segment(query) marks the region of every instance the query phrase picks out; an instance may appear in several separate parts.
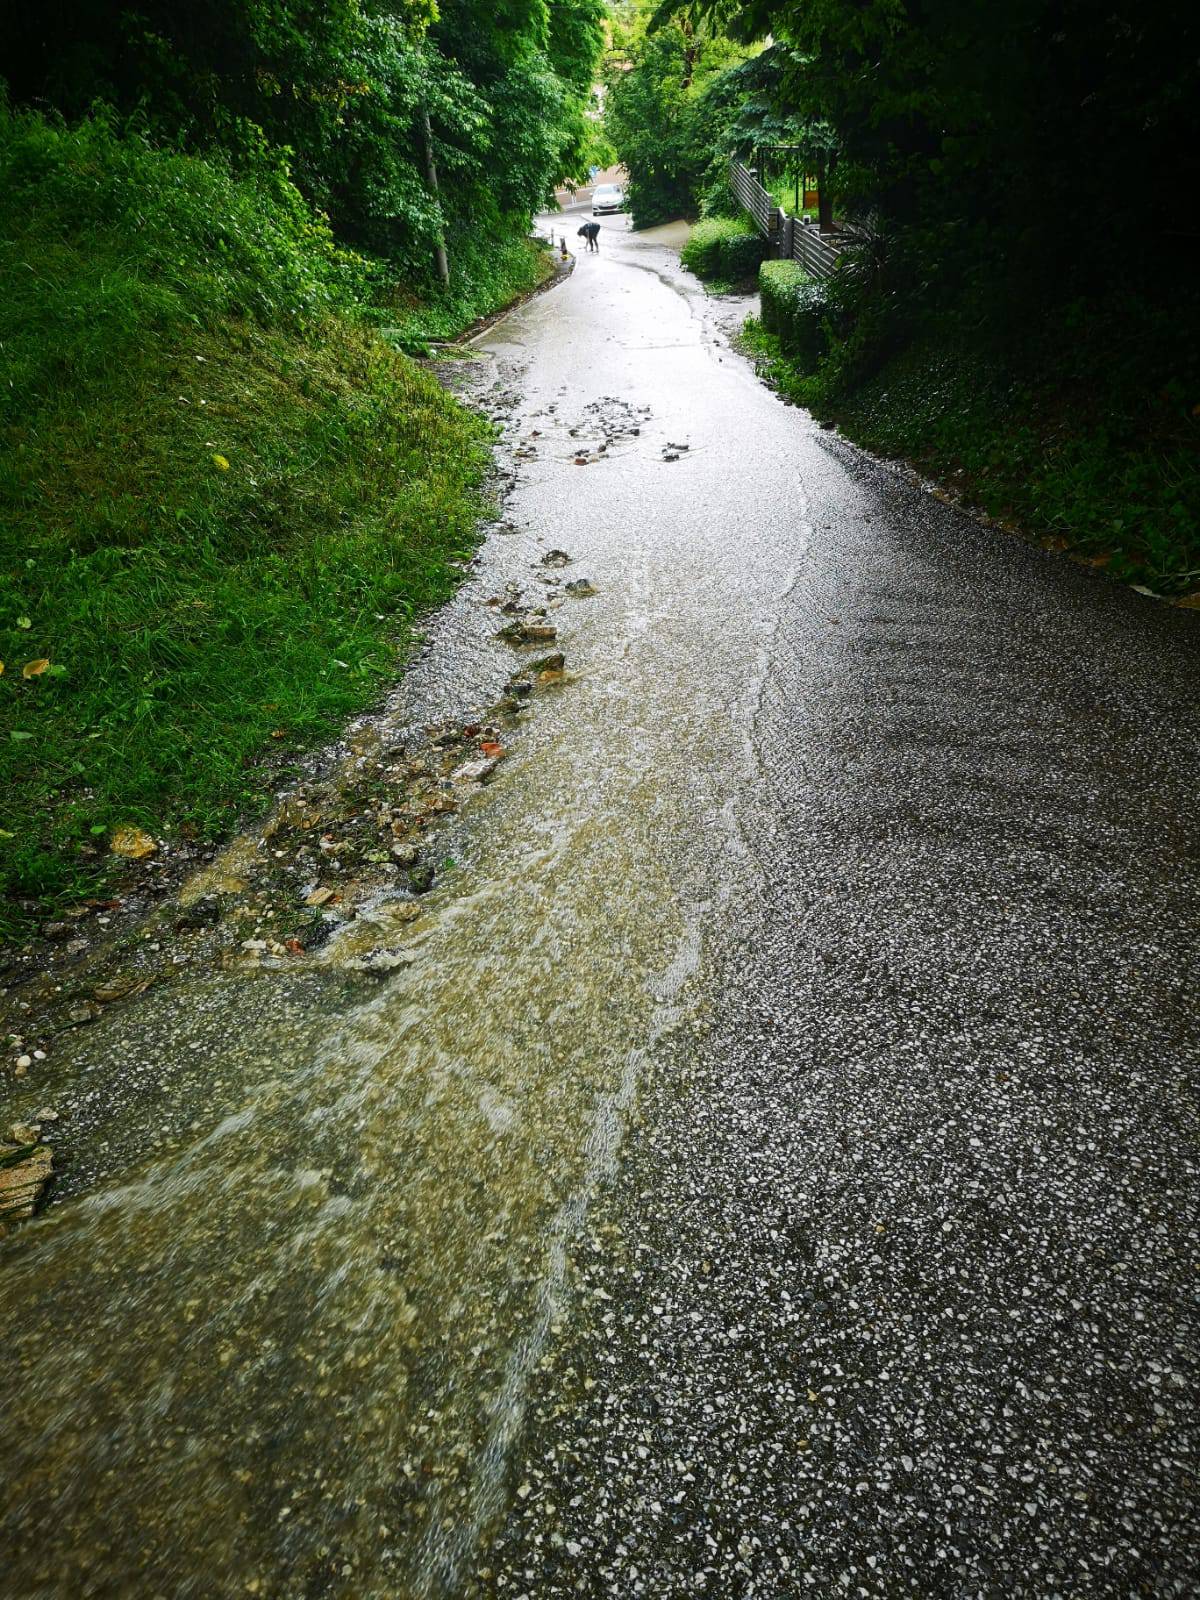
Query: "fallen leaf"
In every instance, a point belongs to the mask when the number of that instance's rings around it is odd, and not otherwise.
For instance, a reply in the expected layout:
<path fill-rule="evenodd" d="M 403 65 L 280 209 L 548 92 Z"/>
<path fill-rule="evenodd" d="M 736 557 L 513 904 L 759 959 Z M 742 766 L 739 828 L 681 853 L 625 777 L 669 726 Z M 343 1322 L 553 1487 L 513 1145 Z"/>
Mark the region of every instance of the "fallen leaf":
<path fill-rule="evenodd" d="M 31 740 L 34 734 L 21 730 L 11 730 L 9 736 L 11 742 L 23 742 Z"/>
<path fill-rule="evenodd" d="M 142 860 L 158 852 L 158 845 L 151 835 L 133 825 L 122 825 L 113 830 L 110 841 L 110 850 L 115 854 L 131 860 Z"/>
<path fill-rule="evenodd" d="M 213 453 L 212 460 L 219 470 L 226 472 L 230 470 L 230 464 L 227 458 L 223 455 L 219 453 Z"/>
<path fill-rule="evenodd" d="M 39 658 L 25 663 L 22 669 L 22 677 L 27 680 L 40 676 L 50 667 L 50 658 Z"/>
<path fill-rule="evenodd" d="M 17 628 L 26 631 L 32 629 L 32 620 L 27 616 L 21 616 L 16 619 L 16 624 Z"/>
<path fill-rule="evenodd" d="M 299 954 L 303 953 L 304 947 L 298 939 L 293 938 L 285 941 L 285 948 L 290 952 Z"/>
<path fill-rule="evenodd" d="M 505 752 L 503 747 L 500 743 L 492 741 L 481 741 L 480 746 L 481 753 L 486 757 L 500 759 L 504 756 Z"/>

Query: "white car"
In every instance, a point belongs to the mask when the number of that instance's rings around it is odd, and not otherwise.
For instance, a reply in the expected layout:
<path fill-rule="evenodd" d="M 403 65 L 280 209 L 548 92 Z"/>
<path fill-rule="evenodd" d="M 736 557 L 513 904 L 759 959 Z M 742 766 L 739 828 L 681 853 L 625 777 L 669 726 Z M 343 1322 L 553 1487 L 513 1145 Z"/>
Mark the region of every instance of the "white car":
<path fill-rule="evenodd" d="M 592 214 L 597 215 L 608 212 L 620 212 L 624 210 L 624 196 L 622 186 L 615 184 L 605 184 L 597 187 L 593 192 L 592 205 Z"/>

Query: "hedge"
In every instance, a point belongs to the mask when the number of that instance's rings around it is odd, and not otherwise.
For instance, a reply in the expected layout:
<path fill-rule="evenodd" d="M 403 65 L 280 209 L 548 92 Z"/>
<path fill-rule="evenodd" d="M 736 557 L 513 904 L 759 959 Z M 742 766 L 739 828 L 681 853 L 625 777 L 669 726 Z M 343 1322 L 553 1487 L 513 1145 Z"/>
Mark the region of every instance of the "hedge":
<path fill-rule="evenodd" d="M 797 263 L 789 261 L 771 260 L 762 262 L 759 271 L 761 318 L 764 329 L 778 337 L 781 351 L 805 374 L 814 372 L 828 346 L 827 323 L 831 310 L 825 286 L 809 278 Z"/>
<path fill-rule="evenodd" d="M 681 253 L 682 264 L 701 278 L 734 283 L 752 279 L 768 247 L 767 241 L 746 218 L 708 217 L 696 223 Z"/>

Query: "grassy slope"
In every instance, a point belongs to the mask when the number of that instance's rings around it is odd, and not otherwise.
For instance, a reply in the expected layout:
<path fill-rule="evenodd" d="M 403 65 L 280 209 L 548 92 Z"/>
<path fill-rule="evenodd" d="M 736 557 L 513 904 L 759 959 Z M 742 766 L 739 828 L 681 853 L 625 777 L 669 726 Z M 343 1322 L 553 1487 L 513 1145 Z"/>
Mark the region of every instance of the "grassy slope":
<path fill-rule="evenodd" d="M 294 745 L 314 741 L 367 699 L 403 650 L 409 619 L 450 594 L 474 537 L 486 452 L 485 429 L 348 310 L 355 268 L 293 204 L 190 159 L 156 153 L 95 127 L 67 133 L 28 118 L 0 122 L 0 423 L 0 822 L 0 935 L 18 933 L 36 913 L 104 881 L 106 831 L 124 822 L 215 837 L 254 791 L 247 765 L 271 736 Z M 50 669 L 25 680 L 22 664 L 50 659 Z"/>

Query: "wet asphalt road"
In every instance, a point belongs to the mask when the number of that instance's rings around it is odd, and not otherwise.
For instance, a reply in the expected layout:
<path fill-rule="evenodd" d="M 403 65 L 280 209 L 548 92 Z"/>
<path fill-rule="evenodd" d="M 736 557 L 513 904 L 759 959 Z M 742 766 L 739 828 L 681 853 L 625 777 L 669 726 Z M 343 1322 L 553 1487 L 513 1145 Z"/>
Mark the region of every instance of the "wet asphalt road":
<path fill-rule="evenodd" d="M 569 670 L 505 731 L 505 763 L 433 841 L 439 883 L 421 902 L 383 893 L 307 964 L 189 973 L 72 1035 L 22 1087 L 12 1115 L 58 1106 L 66 1181 L 57 1204 L 1 1248 L 0 1588 L 20 1599 L 545 1600 L 552 1597 L 1183 1596 L 1199 1593 L 1195 1505 L 1197 1209 L 1197 615 L 1164 607 L 957 514 L 777 401 L 727 342 L 745 304 L 708 299 L 678 267 L 673 231 L 632 237 L 618 217 L 567 280 L 484 335 L 474 386 L 504 427 L 505 517 L 381 717 L 384 750 L 427 721 L 478 719 L 528 651 L 498 641 L 495 601 L 513 584 L 556 625 Z M 412 961 L 381 983 L 347 965 L 375 943 Z M 597 593 L 573 600 L 554 583 L 581 578 Z"/>
<path fill-rule="evenodd" d="M 535 1387 L 507 1524 L 476 1575 L 482 1592 L 526 1596 L 1185 1596 L 1200 1592 L 1196 1506 L 1197 1068 L 1197 622 L 971 522 L 764 398 L 756 403 L 760 448 L 729 415 L 747 396 L 720 371 L 676 399 L 679 425 L 722 463 L 693 479 L 673 476 L 647 508 L 639 541 L 654 546 L 658 508 L 692 516 L 723 577 L 709 604 L 758 602 L 745 656 L 761 651 L 757 694 L 712 705 L 701 667 L 679 726 L 681 757 L 703 767 L 714 717 L 738 718 L 751 758 L 732 795 L 730 900 L 713 911 L 702 1038 L 679 1037 L 646 1082 L 616 1183 L 597 1200 L 575 1253 L 576 1312 Z M 600 260 L 581 260 L 569 295 L 590 278 L 595 316 L 562 303 L 519 328 L 532 384 L 570 330 L 576 371 L 603 374 L 613 333 L 602 298 L 638 270 L 635 244 L 605 234 Z M 766 599 L 757 565 L 770 528 L 776 590 Z M 587 480 L 601 521 L 611 502 Z M 691 302 L 700 340 L 711 313 Z"/>

